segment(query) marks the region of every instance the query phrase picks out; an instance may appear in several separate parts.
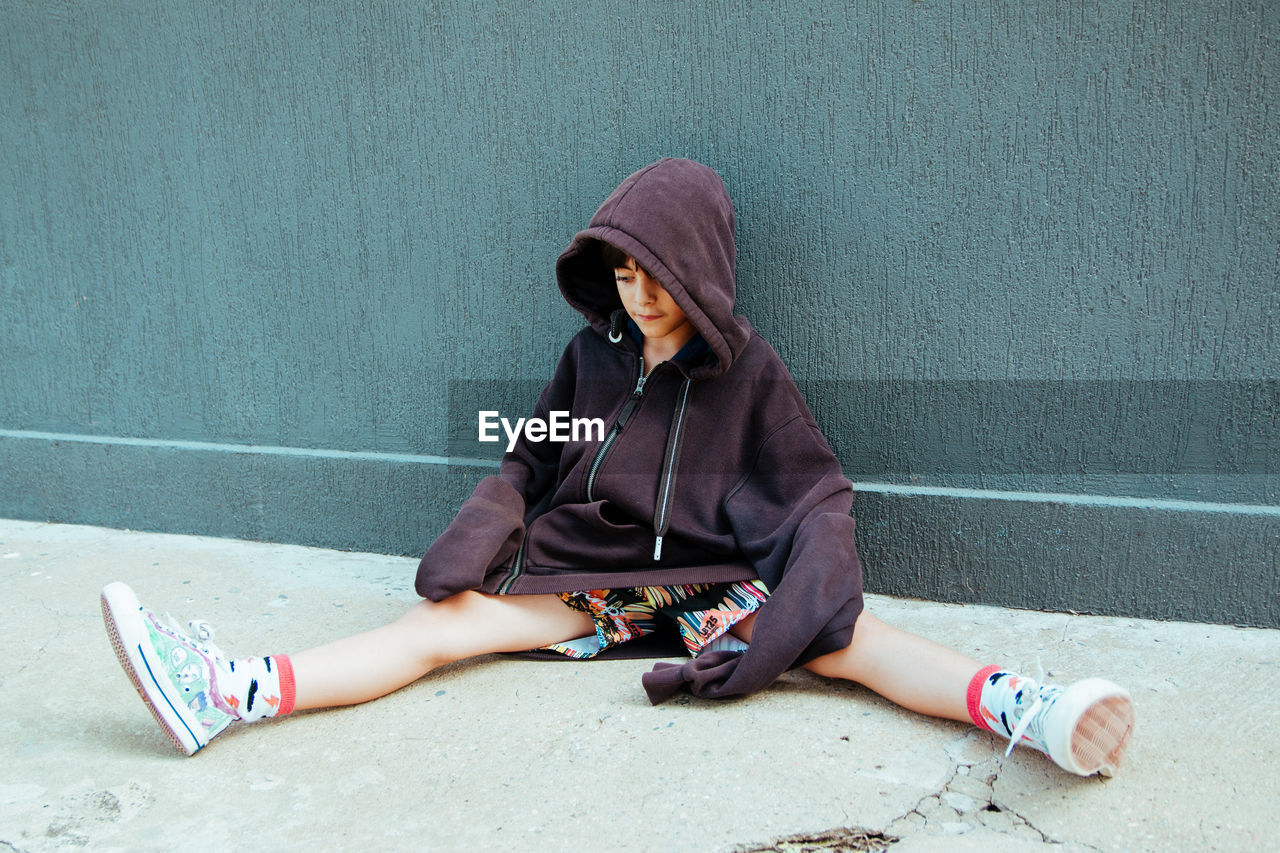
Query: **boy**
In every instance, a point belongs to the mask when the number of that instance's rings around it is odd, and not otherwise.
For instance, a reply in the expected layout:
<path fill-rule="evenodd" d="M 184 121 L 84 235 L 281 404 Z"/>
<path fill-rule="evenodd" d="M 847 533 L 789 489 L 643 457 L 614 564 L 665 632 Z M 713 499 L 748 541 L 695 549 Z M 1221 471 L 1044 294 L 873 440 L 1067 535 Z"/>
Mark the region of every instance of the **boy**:
<path fill-rule="evenodd" d="M 540 649 L 572 657 L 646 653 L 637 640 L 648 635 L 677 635 L 692 658 L 681 665 L 659 663 L 644 678 L 644 689 L 656 704 L 682 688 L 709 699 L 742 695 L 761 689 L 794 665 L 860 683 L 913 711 L 972 723 L 1037 748 L 1071 773 L 1111 773 L 1123 757 L 1133 720 L 1131 699 L 1119 686 L 1093 678 L 1063 690 L 1027 680 L 889 626 L 863 610 L 860 565 L 854 543 L 851 487 L 777 354 L 734 309 L 734 210 L 722 182 L 712 169 L 687 160 L 664 159 L 630 176 L 613 192 L 556 263 L 561 294 L 589 323 L 569 344 L 533 415 L 604 418 L 608 434 L 560 442 L 519 440 L 503 460 L 499 475 L 485 478 L 420 562 L 415 588 L 426 599 L 393 624 L 293 655 L 228 661 L 195 624 L 196 637 L 161 622 L 121 583 L 103 591 L 104 617 L 120 661 L 173 742 L 190 755 L 232 722 L 372 699 L 404 686 L 437 666 L 472 655 Z"/>

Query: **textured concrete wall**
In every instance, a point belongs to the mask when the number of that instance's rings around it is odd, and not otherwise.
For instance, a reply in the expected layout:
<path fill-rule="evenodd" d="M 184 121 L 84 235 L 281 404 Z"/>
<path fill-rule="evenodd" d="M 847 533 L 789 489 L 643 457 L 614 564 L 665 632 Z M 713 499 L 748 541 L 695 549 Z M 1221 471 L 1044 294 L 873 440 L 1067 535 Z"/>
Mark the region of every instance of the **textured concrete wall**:
<path fill-rule="evenodd" d="M 441 529 L 486 464 L 449 464 L 447 456 L 485 457 L 473 438 L 475 400 L 523 410 L 578 322 L 554 289 L 553 259 L 621 176 L 661 155 L 691 156 L 716 167 L 739 204 L 740 306 L 790 364 L 859 492 L 860 540 L 872 589 L 1027 606 L 1280 625 L 1280 362 L 1280 5 L 1271 2 L 1177 3 L 836 2 L 306 4 L 0 1 L 0 514 L 416 553 Z"/>

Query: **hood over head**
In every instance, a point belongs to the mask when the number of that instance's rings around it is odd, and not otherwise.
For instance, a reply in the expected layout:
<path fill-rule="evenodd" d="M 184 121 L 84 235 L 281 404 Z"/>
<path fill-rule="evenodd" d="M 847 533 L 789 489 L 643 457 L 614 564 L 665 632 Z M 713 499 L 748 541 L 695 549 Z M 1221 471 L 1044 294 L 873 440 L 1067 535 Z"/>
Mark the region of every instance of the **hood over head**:
<path fill-rule="evenodd" d="M 690 160 L 665 158 L 630 175 L 601 205 L 586 229 L 577 234 L 557 262 L 558 285 L 568 304 L 585 315 L 597 332 L 608 335 L 612 314 L 622 309 L 611 268 L 602 260 L 600 242 L 605 241 L 631 256 L 664 287 L 709 346 L 715 357 L 689 370 L 689 377 L 699 380 L 724 373 L 746 345 L 749 335 L 746 325 L 733 316 L 736 255 L 734 240 L 735 219 L 732 203 L 720 177 L 711 168 Z"/>

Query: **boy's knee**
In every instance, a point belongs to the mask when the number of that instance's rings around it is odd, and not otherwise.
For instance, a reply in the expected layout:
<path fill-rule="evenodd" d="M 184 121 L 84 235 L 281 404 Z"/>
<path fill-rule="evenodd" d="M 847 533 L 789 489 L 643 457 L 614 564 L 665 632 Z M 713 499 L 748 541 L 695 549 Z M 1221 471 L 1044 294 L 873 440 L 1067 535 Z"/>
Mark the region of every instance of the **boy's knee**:
<path fill-rule="evenodd" d="M 865 610 L 857 618 L 850 645 L 809 661 L 804 667 L 810 671 L 826 677 L 856 680 L 862 661 L 876 655 L 885 624 Z"/>
<path fill-rule="evenodd" d="M 463 592 L 438 602 L 423 600 L 414 605 L 398 622 L 405 635 L 405 639 L 436 665 L 457 660 L 471 653 L 467 642 L 468 628 L 473 626 L 475 620 L 467 614 L 474 609 L 478 595 L 473 592 Z"/>
<path fill-rule="evenodd" d="M 402 618 L 402 620 L 424 627 L 450 621 L 460 621 L 468 609 L 474 608 L 477 599 L 481 598 L 480 594 L 470 591 L 463 591 L 440 601 L 424 599 L 413 605 Z"/>

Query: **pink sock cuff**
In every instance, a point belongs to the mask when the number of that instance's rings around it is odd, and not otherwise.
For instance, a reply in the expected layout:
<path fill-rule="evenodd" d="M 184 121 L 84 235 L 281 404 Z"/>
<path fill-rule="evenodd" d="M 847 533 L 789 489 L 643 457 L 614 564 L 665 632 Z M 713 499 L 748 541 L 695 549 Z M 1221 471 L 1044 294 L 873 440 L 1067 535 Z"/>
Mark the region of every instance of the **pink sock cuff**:
<path fill-rule="evenodd" d="M 276 716 L 284 716 L 290 714 L 294 709 L 296 701 L 296 686 L 294 674 L 291 662 L 287 655 L 281 654 L 270 656 L 277 669 L 278 673 L 281 697 L 280 705 Z"/>
<path fill-rule="evenodd" d="M 990 726 L 982 719 L 980 707 L 983 686 L 989 676 L 1002 670 L 1001 666 L 991 665 L 979 670 L 973 677 L 969 685 L 966 698 L 967 710 L 972 722 L 980 728 L 990 731 Z"/>

